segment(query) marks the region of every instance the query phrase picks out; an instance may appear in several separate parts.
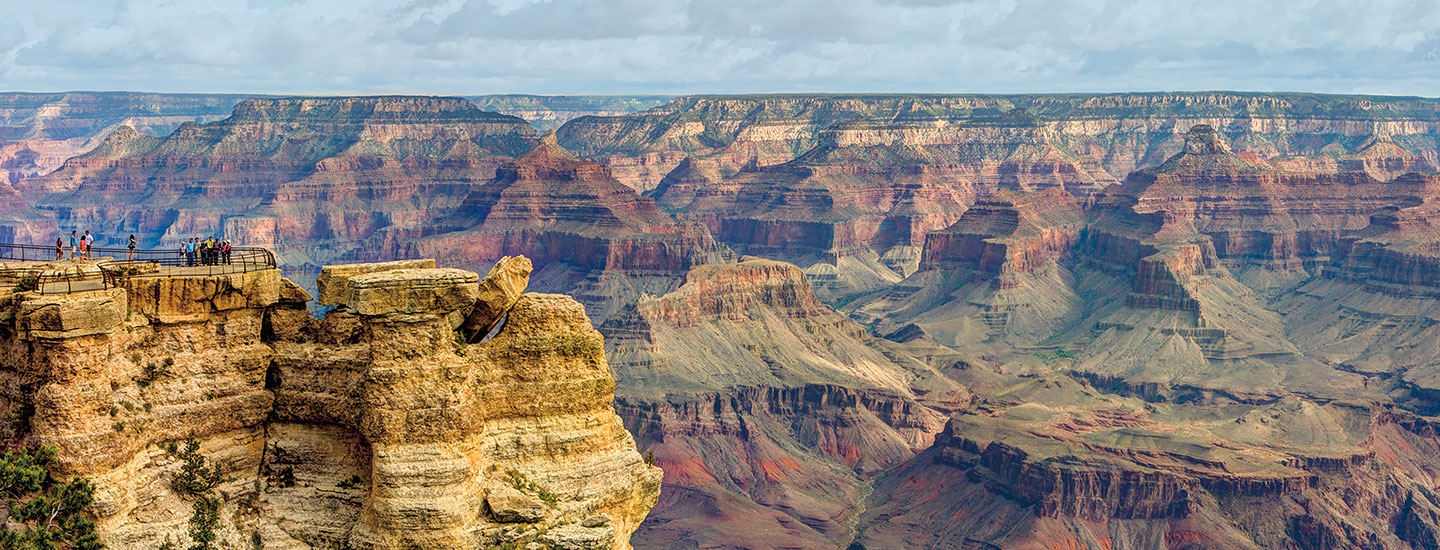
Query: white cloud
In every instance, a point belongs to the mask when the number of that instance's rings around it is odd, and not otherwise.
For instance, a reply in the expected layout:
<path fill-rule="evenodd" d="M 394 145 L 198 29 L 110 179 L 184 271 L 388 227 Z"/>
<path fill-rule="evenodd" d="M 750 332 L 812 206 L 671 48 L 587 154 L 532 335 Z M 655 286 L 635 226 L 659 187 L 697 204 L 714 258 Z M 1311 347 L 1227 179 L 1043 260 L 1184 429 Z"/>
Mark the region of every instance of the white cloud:
<path fill-rule="evenodd" d="M 921 91 L 944 92 L 1102 91 L 1203 89 L 1300 90 L 1434 95 L 1440 81 L 1440 15 L 1430 0 L 1249 1 L 1167 2 L 1151 0 L 651 0 L 345 0 L 214 2 L 171 0 L 69 0 L 63 9 L 33 1 L 10 7 L 0 26 L 0 90 L 108 89 L 296 93 L 666 93 L 800 91 Z"/>

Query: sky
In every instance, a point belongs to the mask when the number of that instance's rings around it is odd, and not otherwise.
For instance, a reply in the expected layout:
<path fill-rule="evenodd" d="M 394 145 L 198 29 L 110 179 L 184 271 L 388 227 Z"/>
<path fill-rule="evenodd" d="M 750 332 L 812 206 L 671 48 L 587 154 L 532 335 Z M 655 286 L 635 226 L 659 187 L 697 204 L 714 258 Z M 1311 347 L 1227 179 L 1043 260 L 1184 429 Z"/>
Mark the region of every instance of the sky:
<path fill-rule="evenodd" d="M 421 0 L 204 1 L 182 0 L 0 0 L 0 91 L 113 90 L 298 94 L 410 93 L 470 95 L 497 93 L 578 94 L 639 94 L 833 92 L 999 93 L 1224 90 L 1440 95 L 1440 7 L 1435 0 L 1214 0 L 1171 2 L 1127 0 L 1028 1 L 1024 0 Z"/>

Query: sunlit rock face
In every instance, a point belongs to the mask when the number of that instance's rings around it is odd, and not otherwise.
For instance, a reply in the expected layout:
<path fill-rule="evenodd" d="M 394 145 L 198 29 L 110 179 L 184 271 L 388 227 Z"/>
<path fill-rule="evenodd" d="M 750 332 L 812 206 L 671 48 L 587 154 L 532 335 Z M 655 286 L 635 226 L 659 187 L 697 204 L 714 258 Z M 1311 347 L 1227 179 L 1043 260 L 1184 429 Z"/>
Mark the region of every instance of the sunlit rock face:
<path fill-rule="evenodd" d="M 58 446 L 62 473 L 87 476 L 97 484 L 94 510 L 101 539 L 111 548 L 154 548 L 189 541 L 190 500 L 171 488 L 181 462 L 167 446 L 194 437 L 203 455 L 224 472 L 221 541 L 239 547 L 258 537 L 267 548 L 450 548 L 538 544 L 544 547 L 623 549 L 658 497 L 661 472 L 646 463 L 611 406 L 615 386 L 600 337 L 578 303 L 562 295 L 523 293 L 529 260 L 507 257 L 484 282 L 473 272 L 410 262 L 337 266 L 324 272 L 321 300 L 334 307 L 323 320 L 306 313 L 307 294 L 273 269 L 223 276 L 133 277 L 109 290 L 43 296 L 32 292 L 1 295 L 4 404 L 21 421 L 10 424 L 12 441 Z M 489 339 L 466 345 L 466 321 L 487 328 L 504 317 Z"/>

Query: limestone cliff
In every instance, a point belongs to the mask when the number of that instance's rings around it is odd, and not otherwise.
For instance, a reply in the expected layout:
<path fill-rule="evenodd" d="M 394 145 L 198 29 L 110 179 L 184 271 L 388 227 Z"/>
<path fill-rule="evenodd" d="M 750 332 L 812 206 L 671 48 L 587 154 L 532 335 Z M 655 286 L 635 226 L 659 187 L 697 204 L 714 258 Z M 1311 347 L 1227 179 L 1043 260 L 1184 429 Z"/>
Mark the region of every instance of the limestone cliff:
<path fill-rule="evenodd" d="M 505 258 L 484 282 L 472 271 L 435 268 L 433 261 L 327 266 L 320 282 L 321 302 L 334 308 L 318 321 L 305 312 L 308 295 L 273 269 L 221 276 L 128 277 L 118 288 L 62 295 L 0 294 L 3 403 L 12 419 L 11 443 L 56 445 L 64 472 L 92 478 L 97 485 L 95 511 L 103 541 L 111 548 L 159 548 L 167 539 L 185 546 L 191 504 L 170 483 L 181 466 L 174 444 L 191 437 L 223 474 L 221 540 L 237 546 L 259 539 L 266 548 L 454 548 L 498 545 L 622 549 L 659 496 L 660 470 L 645 463 L 611 406 L 615 386 L 597 333 L 579 304 L 564 296 L 522 293 L 531 266 L 525 258 Z M 471 331 L 487 329 L 496 327 L 467 345 Z"/>

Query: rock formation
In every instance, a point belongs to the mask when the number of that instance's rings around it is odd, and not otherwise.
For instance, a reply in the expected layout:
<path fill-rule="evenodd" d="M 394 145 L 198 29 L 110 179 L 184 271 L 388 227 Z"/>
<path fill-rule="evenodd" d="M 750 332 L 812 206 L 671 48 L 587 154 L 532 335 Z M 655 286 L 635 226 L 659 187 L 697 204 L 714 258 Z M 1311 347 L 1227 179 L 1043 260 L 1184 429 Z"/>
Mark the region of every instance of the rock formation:
<path fill-rule="evenodd" d="M 171 248 L 182 238 L 224 234 L 239 243 L 275 247 L 285 268 L 313 274 L 318 266 L 342 258 L 368 258 L 374 255 L 366 241 L 383 228 L 417 228 L 446 215 L 463 201 L 475 183 L 486 181 L 504 159 L 525 152 L 534 141 L 534 130 L 521 119 L 483 111 L 461 98 L 390 97 L 249 99 L 239 103 L 230 117 L 210 124 L 185 124 L 165 138 L 153 138 L 123 129 L 113 132 L 93 152 L 68 160 L 63 168 L 44 177 L 21 182 L 19 192 L 36 202 L 57 207 L 61 226 L 82 224 L 99 235 L 101 245 L 121 246 L 130 232 L 141 238 L 141 246 Z"/>
<path fill-rule="evenodd" d="M 43 175 L 60 167 L 65 160 L 88 151 L 99 144 L 105 135 L 118 128 L 127 127 L 148 135 L 159 136 L 167 134 L 183 123 L 211 121 L 224 117 L 243 96 L 214 94 L 169 94 L 126 92 L 72 92 L 68 93 L 0 93 L 0 182 L 14 183 L 22 179 Z"/>
<path fill-rule="evenodd" d="M 633 531 L 636 547 L 1283 548 L 1431 548 L 1440 537 L 1440 446 L 1431 416 L 1440 411 L 1440 303 L 1436 102 L 1427 99 L 1295 94 L 1194 93 L 1051 96 L 792 96 L 680 98 L 645 113 L 577 117 L 535 148 L 528 132 L 457 100 L 381 98 L 243 104 L 231 121 L 186 127 L 167 139 L 123 130 L 61 171 L 19 181 L 0 218 L 41 237 L 52 220 L 131 220 L 153 231 L 193 231 L 207 215 L 280 248 L 284 266 L 428 257 L 465 268 L 501 263 L 485 278 L 425 261 L 329 268 L 314 291 L 331 310 L 322 322 L 309 319 L 300 291 L 279 279 L 190 288 L 131 278 L 139 292 L 93 293 L 86 299 L 26 295 L 1 322 L 35 342 L 79 342 L 37 371 L 29 343 L 4 356 L 25 360 L 0 395 L 8 407 L 46 406 L 20 440 L 49 437 L 102 479 L 109 540 L 152 542 L 149 533 L 179 533 L 189 503 L 165 492 L 177 458 L 146 443 L 179 439 L 194 425 L 205 453 L 230 471 L 259 472 L 223 487 L 260 511 L 227 514 L 227 521 L 282 547 L 444 545 L 598 540 Z M 657 481 L 614 425 L 586 316 L 601 334 L 614 375 L 615 411 L 665 474 L 651 519 L 636 526 Z M 540 466 L 552 458 L 621 483 L 597 487 Z M 173 373 L 147 378 L 153 349 L 174 356 Z M 134 208 L 114 206 L 151 189 L 180 194 Z M 522 293 L 527 274 L 531 288 L 572 293 L 583 306 Z M 276 288 L 254 306 L 229 288 Z M 189 165 L 224 165 L 181 186 Z M 193 137 L 227 128 L 236 134 L 211 146 Z M 405 539 L 423 521 L 425 540 Z M 322 136 L 356 136 L 349 146 Z"/>
<path fill-rule="evenodd" d="M 1073 176 L 1102 184 L 1115 182 L 1141 167 L 1158 164 L 1182 149 L 1186 131 L 1196 124 L 1209 124 L 1242 149 L 1270 157 L 1281 155 L 1326 155 L 1358 150 L 1371 135 L 1383 135 L 1434 165 L 1439 148 L 1436 103 L 1431 99 L 1303 94 L 1217 93 L 1076 94 L 1068 95 L 840 95 L 690 96 L 677 98 L 661 107 L 636 114 L 575 119 L 559 131 L 561 144 L 584 155 L 606 160 L 621 181 L 638 189 L 650 189 L 686 157 L 713 159 L 727 175 L 749 165 L 778 165 L 794 159 L 820 144 L 834 127 L 902 128 L 929 124 L 932 138 L 939 134 L 971 151 L 961 162 L 977 173 L 1019 171 L 1035 166 L 1044 174 L 1046 163 L 1033 164 L 1023 156 L 1007 167 L 996 167 L 1013 153 L 1036 145 L 1085 170 Z"/>
<path fill-rule="evenodd" d="M 663 96 L 565 96 L 543 95 L 506 94 L 502 95 L 473 96 L 468 98 L 482 109 L 522 118 L 541 131 L 555 130 L 570 120 L 582 116 L 616 116 L 646 110 L 663 104 L 670 98 Z"/>
<path fill-rule="evenodd" d="M 939 407 L 967 402 L 967 390 L 939 375 L 931 365 L 905 356 L 892 344 L 866 334 L 863 328 L 818 302 L 801 270 L 791 264 L 746 257 L 741 262 L 700 266 L 691 270 L 683 286 L 663 296 L 642 299 L 628 314 L 617 315 L 600 327 L 611 346 L 617 384 L 617 409 L 666 473 L 664 497 L 636 538 L 638 547 L 677 547 L 720 543 L 734 547 L 842 547 L 849 539 L 867 477 L 906 460 L 925 447 L 945 421 Z"/>
<path fill-rule="evenodd" d="M 390 231 L 385 241 L 401 249 L 395 255 L 437 256 L 457 265 L 482 265 L 507 255 L 525 255 L 533 260 L 547 289 L 576 294 L 597 322 L 608 318 L 617 308 L 637 298 L 635 286 L 656 294 L 674 287 L 690 267 L 731 257 L 728 249 L 714 241 L 703 225 L 678 222 L 655 206 L 654 200 L 643 197 L 614 180 L 604 166 L 580 159 L 557 145 L 551 133 L 532 151 L 497 168 L 494 179 L 474 189 L 455 212 L 423 231 L 424 238 L 418 239 L 401 231 Z"/>
<path fill-rule="evenodd" d="M 615 388 L 599 336 L 578 303 L 562 295 L 522 293 L 529 271 L 525 258 L 506 258 L 481 285 L 473 271 L 435 268 L 433 261 L 326 266 L 319 286 L 322 304 L 335 307 L 321 320 L 306 313 L 307 294 L 273 269 L 219 276 L 127 277 L 118 288 L 69 294 L 10 293 L 0 296 L 0 346 L 4 351 L 4 399 L 13 441 L 57 446 L 63 472 L 90 477 L 97 485 L 94 511 L 103 541 L 110 548 L 158 548 L 167 540 L 186 546 L 190 504 L 170 483 L 181 466 L 174 444 L 191 437 L 223 474 L 221 540 L 236 547 L 257 539 L 267 548 L 448 548 L 536 544 L 556 548 L 629 549 L 629 538 L 658 498 L 661 472 L 645 463 L 610 405 Z M 489 326 L 503 315 L 503 323 L 488 340 L 466 344 L 464 326 Z"/>

